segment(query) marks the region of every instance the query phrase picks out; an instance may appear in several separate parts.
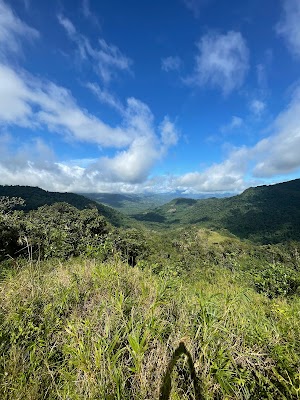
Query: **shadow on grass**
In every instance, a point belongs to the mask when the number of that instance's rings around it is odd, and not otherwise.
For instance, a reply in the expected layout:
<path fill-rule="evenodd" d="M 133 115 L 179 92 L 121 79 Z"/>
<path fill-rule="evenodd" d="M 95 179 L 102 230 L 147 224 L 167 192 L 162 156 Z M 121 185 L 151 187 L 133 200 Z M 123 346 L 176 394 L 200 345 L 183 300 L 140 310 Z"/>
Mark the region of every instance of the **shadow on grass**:
<path fill-rule="evenodd" d="M 183 342 L 180 342 L 179 346 L 175 350 L 170 361 L 169 362 L 161 385 L 160 390 L 159 400 L 169 400 L 172 386 L 171 383 L 171 375 L 174 368 L 179 358 L 184 353 L 187 357 L 191 378 L 193 382 L 195 397 L 196 400 L 204 400 L 199 384 L 199 380 L 197 376 L 192 358 L 190 353 Z"/>

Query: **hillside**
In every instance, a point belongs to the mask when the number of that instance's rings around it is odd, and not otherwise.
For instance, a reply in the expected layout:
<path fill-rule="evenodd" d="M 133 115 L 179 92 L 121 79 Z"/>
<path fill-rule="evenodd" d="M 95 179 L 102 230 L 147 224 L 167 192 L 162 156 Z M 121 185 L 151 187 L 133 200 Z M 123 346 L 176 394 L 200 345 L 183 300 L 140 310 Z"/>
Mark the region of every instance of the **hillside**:
<path fill-rule="evenodd" d="M 130 215 L 145 211 L 148 209 L 158 207 L 174 199 L 175 196 L 168 194 L 129 194 L 107 193 L 82 193 L 82 195 L 96 202 L 99 202 L 115 209 L 125 214 Z"/>
<path fill-rule="evenodd" d="M 134 216 L 137 220 L 145 222 L 149 226 L 153 226 L 166 228 L 194 224 L 215 229 L 225 229 L 237 236 L 244 239 L 248 239 L 262 243 L 275 243 L 290 240 L 300 240 L 300 179 L 295 180 L 274 185 L 256 187 L 245 190 L 242 194 L 228 198 L 215 198 L 196 200 L 192 199 L 178 198 L 160 207 Z"/>
<path fill-rule="evenodd" d="M 71 193 L 63 193 L 46 191 L 37 187 L 23 186 L 7 186 L 0 185 L 0 196 L 16 197 L 20 197 L 24 199 L 26 204 L 21 210 L 28 211 L 33 210 L 44 205 L 51 205 L 60 202 L 65 202 L 81 210 L 87 208 L 96 207 L 101 215 L 102 215 L 113 225 L 118 227 L 121 226 L 127 227 L 135 225 L 135 221 L 130 220 L 130 218 L 117 211 L 112 208 L 77 194 Z"/>
<path fill-rule="evenodd" d="M 195 400 L 200 399 L 296 399 L 299 393 L 299 382 L 300 242 L 263 246 L 240 240 L 232 235 L 190 225 L 185 228 L 157 231 L 142 229 L 114 229 L 95 209 L 87 208 L 80 210 L 69 204 L 59 203 L 44 206 L 26 213 L 12 210 L 4 197 L 0 211 L 0 398 L 4 400 L 18 399 L 31 400 L 50 399 Z M 193 207 L 198 201 L 177 201 L 178 206 Z M 11 207 L 17 201 L 11 198 Z"/>
<path fill-rule="evenodd" d="M 94 201 L 99 202 L 114 208 L 119 211 L 130 216 L 139 213 L 146 211 L 153 208 L 159 207 L 179 197 L 187 198 L 191 197 L 197 199 L 210 197 L 210 194 L 196 194 L 190 195 L 177 192 L 173 192 L 169 193 L 149 193 L 131 194 L 109 193 L 78 193 Z M 223 193 L 217 197 L 228 197 L 231 193 Z"/>
<path fill-rule="evenodd" d="M 136 248 L 137 240 L 148 248 L 138 252 L 140 258 L 134 268 L 127 263 L 125 258 L 128 248 L 122 253 L 116 248 L 116 237 L 107 236 L 96 252 L 83 251 L 79 257 L 27 260 L 10 258 L 0 264 L 0 398 L 4 400 L 19 399 L 30 400 L 53 399 L 120 399 L 124 400 L 167 399 L 173 400 L 222 399 L 297 399 L 299 391 L 300 333 L 299 317 L 300 303 L 299 244 L 296 250 L 281 246 L 257 246 L 201 229 L 189 228 L 178 236 L 170 237 L 169 233 L 149 233 L 143 237 L 139 234 L 131 244 Z M 197 380 L 199 393 L 203 393 L 203 397 L 196 396 L 185 356 L 175 357 L 181 342 L 190 353 Z M 169 368 L 173 360 L 177 361 L 172 375 Z M 52 238 L 47 245 L 52 248 L 55 243 Z M 168 385 L 168 372 L 172 378 Z"/>

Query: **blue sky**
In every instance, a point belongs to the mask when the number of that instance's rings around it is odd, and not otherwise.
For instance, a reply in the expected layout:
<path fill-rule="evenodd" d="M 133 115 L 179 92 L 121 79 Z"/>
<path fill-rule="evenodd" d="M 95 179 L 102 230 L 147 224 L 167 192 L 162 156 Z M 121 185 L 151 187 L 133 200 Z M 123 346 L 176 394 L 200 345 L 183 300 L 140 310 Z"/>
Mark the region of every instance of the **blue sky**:
<path fill-rule="evenodd" d="M 87 192 L 170 192 L 178 190 L 187 193 L 239 192 L 250 186 L 279 182 L 300 177 L 300 0 L 255 0 L 243 2 L 235 0 L 201 0 L 129 1 L 63 0 L 46 1 L 34 0 L 0 0 L 0 184 L 34 185 L 49 190 Z"/>

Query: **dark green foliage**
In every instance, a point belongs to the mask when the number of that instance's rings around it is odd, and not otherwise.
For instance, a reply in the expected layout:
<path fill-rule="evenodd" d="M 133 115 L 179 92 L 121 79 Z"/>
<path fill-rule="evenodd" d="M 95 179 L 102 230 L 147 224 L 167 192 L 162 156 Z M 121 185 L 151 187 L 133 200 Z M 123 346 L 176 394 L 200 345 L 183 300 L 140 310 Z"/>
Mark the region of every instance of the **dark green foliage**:
<path fill-rule="evenodd" d="M 45 259 L 51 257 L 57 257 L 66 258 L 84 253 L 86 249 L 90 246 L 96 247 L 103 243 L 108 232 L 108 227 L 106 221 L 98 212 L 97 208 L 80 210 L 66 203 L 57 203 L 50 206 L 46 205 L 41 207 L 26 214 L 16 211 L 1 220 L 2 227 L 0 236 L 1 244 L 2 258 L 9 254 L 12 258 L 19 255 L 25 255 L 31 258 L 40 258 Z"/>
<path fill-rule="evenodd" d="M 100 214 L 106 218 L 111 224 L 118 227 L 120 226 L 131 227 L 135 223 L 130 218 L 109 207 L 77 194 L 71 193 L 67 193 L 51 192 L 43 190 L 37 187 L 23 186 L 4 186 L 0 185 L 0 196 L 17 197 L 24 199 L 25 205 L 22 209 L 26 212 L 45 205 L 51 205 L 60 202 L 64 202 L 70 204 L 80 210 L 88 208 L 97 208 Z"/>
<path fill-rule="evenodd" d="M 148 256 L 149 252 L 149 246 L 147 243 L 146 238 L 142 232 L 142 231 L 132 228 L 134 229 L 130 229 L 121 231 L 116 231 L 110 238 L 113 244 L 114 249 L 120 253 L 124 261 L 126 261 L 130 266 L 135 266 L 138 260 L 142 260 Z"/>
<path fill-rule="evenodd" d="M 24 200 L 20 198 L 16 197 L 9 198 L 9 197 L 4 196 L 0 198 L 0 260 L 6 257 L 6 255 L 14 252 L 18 247 L 18 242 L 21 228 L 20 227 L 21 221 L 24 213 L 13 211 L 16 206 L 24 206 Z"/>

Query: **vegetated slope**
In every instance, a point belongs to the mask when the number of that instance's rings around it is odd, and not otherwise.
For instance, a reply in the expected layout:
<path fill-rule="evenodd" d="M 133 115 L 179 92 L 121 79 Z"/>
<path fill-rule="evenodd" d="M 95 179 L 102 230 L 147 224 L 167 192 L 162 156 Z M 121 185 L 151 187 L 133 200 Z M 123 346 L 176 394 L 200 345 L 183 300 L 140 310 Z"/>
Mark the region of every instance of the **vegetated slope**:
<path fill-rule="evenodd" d="M 163 206 L 147 212 L 138 214 L 134 216 L 137 220 L 147 222 L 152 225 L 169 227 L 179 225 L 196 224 L 215 229 L 227 229 L 228 231 L 241 238 L 246 238 L 257 242 L 266 243 L 274 243 L 289 240 L 300 240 L 300 179 L 291 181 L 267 186 L 261 186 L 245 190 L 242 194 L 228 198 L 213 198 L 200 200 L 186 199 L 182 198 L 176 199 Z"/>
<path fill-rule="evenodd" d="M 118 227 L 121 226 L 127 227 L 135 225 L 135 221 L 130 220 L 130 218 L 117 211 L 112 208 L 89 199 L 81 195 L 70 193 L 49 192 L 37 187 L 25 186 L 4 186 L 0 185 L 0 196 L 17 197 L 24 198 L 26 205 L 20 209 L 27 211 L 33 210 L 44 205 L 51 205 L 60 202 L 66 202 L 81 210 L 87 208 L 96 207 L 101 215 L 102 215 L 113 225 Z"/>
<path fill-rule="evenodd" d="M 108 399 L 137 400 L 167 398 L 158 396 L 164 381 L 164 374 L 178 344 L 183 341 L 191 354 L 200 389 L 205 399 L 297 399 L 299 391 L 300 329 L 298 318 L 300 308 L 299 297 L 269 299 L 248 286 L 244 276 L 224 268 L 200 264 L 196 270 L 177 276 L 163 270 L 158 274 L 149 269 L 132 268 L 115 260 L 104 263 L 93 260 L 74 259 L 67 262 L 56 260 L 38 264 L 28 263 L 21 268 L 7 271 L 5 278 L 0 283 L 1 328 L 0 355 L 0 396 L 2 400 L 21 399 L 25 400 L 56 399 Z M 170 399 L 196 400 L 188 367 L 184 357 L 180 357 L 172 374 L 172 393 Z"/>
<path fill-rule="evenodd" d="M 142 212 L 148 209 L 160 206 L 174 199 L 174 195 L 166 194 L 129 194 L 107 193 L 82 193 L 82 195 L 94 201 L 99 202 L 114 208 L 123 213 L 130 215 Z"/>
<path fill-rule="evenodd" d="M 114 208 L 121 212 L 131 216 L 132 215 L 143 212 L 147 210 L 159 207 L 179 197 L 189 198 L 190 195 L 177 192 L 170 193 L 161 193 L 131 194 L 109 193 L 78 193 L 94 201 L 99 202 Z M 196 195 L 196 194 L 191 196 L 197 199 L 210 197 L 209 194 L 204 194 Z M 219 197 L 228 197 L 230 193 L 223 194 Z"/>
<path fill-rule="evenodd" d="M 184 357 L 177 357 L 176 349 L 182 341 L 191 355 L 194 374 L 199 380 L 198 385 L 205 399 L 296 399 L 299 393 L 300 337 L 299 313 L 300 309 L 300 243 L 291 243 L 263 246 L 254 244 L 194 226 L 161 232 L 134 229 L 109 231 L 104 219 L 93 209 L 79 210 L 66 203 L 46 205 L 28 213 L 12 212 L 4 202 L 0 216 L 0 251 L 5 249 L 0 267 L 0 398 L 4 400 L 19 399 L 27 400 L 52 399 L 120 399 L 124 400 L 167 399 L 196 400 L 188 367 Z M 11 234 L 17 240 L 25 238 L 25 252 L 6 256 Z M 170 397 L 158 395 L 169 390 L 170 364 L 175 357 L 178 362 L 171 375 L 172 392 Z"/>

